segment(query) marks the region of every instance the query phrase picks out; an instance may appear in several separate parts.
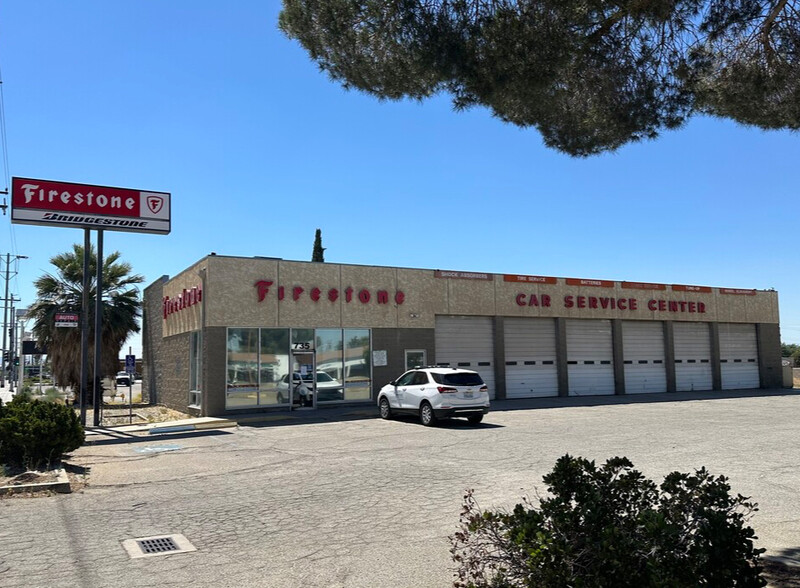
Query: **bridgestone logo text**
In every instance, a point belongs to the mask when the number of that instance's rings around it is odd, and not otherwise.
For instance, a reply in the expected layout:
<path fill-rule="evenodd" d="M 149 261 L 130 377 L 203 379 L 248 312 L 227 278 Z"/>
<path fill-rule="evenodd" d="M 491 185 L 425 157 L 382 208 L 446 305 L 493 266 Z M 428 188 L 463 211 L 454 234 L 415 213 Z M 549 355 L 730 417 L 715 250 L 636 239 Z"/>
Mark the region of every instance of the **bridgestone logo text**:
<path fill-rule="evenodd" d="M 131 227 L 135 227 L 144 228 L 148 226 L 148 221 L 117 219 L 111 218 L 79 216 L 55 213 L 45 213 L 42 218 L 49 221 L 71 223 L 92 224 L 108 226 Z"/>

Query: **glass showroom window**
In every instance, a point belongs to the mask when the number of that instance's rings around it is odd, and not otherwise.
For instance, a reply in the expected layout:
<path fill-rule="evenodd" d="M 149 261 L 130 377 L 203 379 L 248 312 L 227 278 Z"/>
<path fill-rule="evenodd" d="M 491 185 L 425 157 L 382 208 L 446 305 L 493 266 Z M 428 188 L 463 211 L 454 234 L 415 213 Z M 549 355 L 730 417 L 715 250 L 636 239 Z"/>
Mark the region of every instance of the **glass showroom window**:
<path fill-rule="evenodd" d="M 201 331 L 195 331 L 190 334 L 190 342 L 189 385 L 190 389 L 189 396 L 189 406 L 197 408 L 201 408 L 202 392 L 202 335 Z"/>
<path fill-rule="evenodd" d="M 344 396 L 346 400 L 368 400 L 371 396 L 371 350 L 370 331 L 366 329 L 344 329 L 344 375 L 345 391 Z"/>
<path fill-rule="evenodd" d="M 227 332 L 227 372 L 226 395 L 226 408 L 237 408 L 257 405 L 258 398 L 259 354 L 259 328 L 229 328 Z"/>
<path fill-rule="evenodd" d="M 283 404 L 288 402 L 289 381 L 288 376 L 291 368 L 289 353 L 289 329 L 269 329 L 265 328 L 260 330 L 260 360 L 259 371 L 260 375 L 258 405 L 268 405 Z"/>
<path fill-rule="evenodd" d="M 315 333 L 315 341 L 317 364 L 317 401 L 322 402 L 343 400 L 344 396 L 344 381 L 342 376 L 343 368 L 343 334 L 341 329 L 317 329 Z"/>

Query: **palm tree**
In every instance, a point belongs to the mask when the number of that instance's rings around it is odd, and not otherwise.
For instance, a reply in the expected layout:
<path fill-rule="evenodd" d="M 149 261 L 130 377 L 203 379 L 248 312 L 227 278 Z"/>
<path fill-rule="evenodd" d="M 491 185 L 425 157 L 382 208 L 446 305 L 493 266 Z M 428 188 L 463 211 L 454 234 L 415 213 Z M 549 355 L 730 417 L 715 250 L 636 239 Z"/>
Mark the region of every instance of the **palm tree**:
<path fill-rule="evenodd" d="M 81 367 L 81 333 L 79 328 L 55 328 L 55 314 L 65 312 L 81 313 L 83 290 L 83 264 L 84 246 L 74 243 L 72 250 L 52 257 L 50 261 L 58 270 L 56 275 L 45 273 L 34 282 L 38 299 L 30 308 L 28 316 L 34 320 L 33 332 L 40 348 L 47 348 L 54 378 L 62 387 L 71 386 L 76 390 L 80 387 Z M 144 276 L 131 274 L 132 266 L 126 262 L 119 261 L 121 254 L 116 251 L 107 256 L 103 264 L 102 287 L 103 310 L 102 315 L 102 363 L 101 376 L 115 374 L 118 370 L 118 359 L 121 348 L 130 334 L 139 332 L 138 319 L 141 315 L 141 302 L 137 285 L 144 281 Z M 89 389 L 94 381 L 94 318 L 97 292 L 96 282 L 97 254 L 92 245 L 89 252 L 90 279 L 89 293 Z"/>

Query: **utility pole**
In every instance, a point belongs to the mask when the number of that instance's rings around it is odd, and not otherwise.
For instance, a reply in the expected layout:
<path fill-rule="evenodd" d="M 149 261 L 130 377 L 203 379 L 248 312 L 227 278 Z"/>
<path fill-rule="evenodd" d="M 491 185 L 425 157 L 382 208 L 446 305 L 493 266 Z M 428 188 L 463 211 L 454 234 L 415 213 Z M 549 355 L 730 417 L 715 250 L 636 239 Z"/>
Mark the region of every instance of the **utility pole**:
<path fill-rule="evenodd" d="M 7 253 L 6 256 L 5 281 L 5 294 L 3 299 L 4 303 L 3 330 L 3 338 L 2 342 L 3 352 L 8 351 L 7 342 L 8 318 L 9 288 L 11 254 Z M 6 367 L 4 363 L 0 372 L 0 387 L 5 387 Z M 21 255 L 13 255 L 14 259 L 27 259 L 27 256 Z M 9 359 L 11 359 L 11 355 L 9 352 Z"/>

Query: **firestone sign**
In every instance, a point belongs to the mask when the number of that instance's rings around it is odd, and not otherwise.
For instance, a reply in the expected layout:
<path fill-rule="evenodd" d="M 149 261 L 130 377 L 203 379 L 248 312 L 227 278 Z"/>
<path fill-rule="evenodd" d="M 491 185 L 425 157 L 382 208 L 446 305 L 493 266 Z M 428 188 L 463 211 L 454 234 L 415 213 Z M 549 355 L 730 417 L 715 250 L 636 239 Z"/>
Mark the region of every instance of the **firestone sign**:
<path fill-rule="evenodd" d="M 15 177 L 12 181 L 12 223 L 145 233 L 168 234 L 171 228 L 170 207 L 170 194 L 137 190 Z"/>

